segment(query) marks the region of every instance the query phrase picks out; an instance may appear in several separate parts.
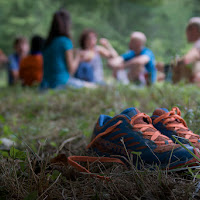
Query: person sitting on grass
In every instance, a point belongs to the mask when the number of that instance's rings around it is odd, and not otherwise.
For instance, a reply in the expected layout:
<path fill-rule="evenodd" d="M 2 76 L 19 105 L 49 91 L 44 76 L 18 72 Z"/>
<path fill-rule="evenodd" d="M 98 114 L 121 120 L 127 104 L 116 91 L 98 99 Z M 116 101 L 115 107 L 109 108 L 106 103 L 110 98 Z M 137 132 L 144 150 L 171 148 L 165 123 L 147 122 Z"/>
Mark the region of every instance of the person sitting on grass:
<path fill-rule="evenodd" d="M 36 35 L 32 37 L 31 44 L 31 50 L 30 54 L 25 57 L 21 60 L 20 65 L 19 75 L 21 82 L 22 80 L 22 85 L 26 86 L 30 86 L 41 82 L 42 81 L 43 71 L 43 61 L 42 52 L 44 41 L 45 40 L 41 37 L 37 35 Z"/>
<path fill-rule="evenodd" d="M 194 17 L 190 19 L 186 28 L 186 32 L 187 40 L 189 43 L 193 43 L 193 47 L 180 59 L 178 61 L 177 66 L 174 71 L 180 74 L 180 71 L 188 71 L 187 66 L 187 65 L 192 64 L 193 66 L 191 70 L 190 68 L 190 73 L 186 72 L 189 81 L 195 83 L 200 84 L 200 67 L 196 65 L 195 67 L 195 65 L 199 60 L 200 62 L 200 17 Z M 177 67 L 177 71 L 176 69 Z"/>
<path fill-rule="evenodd" d="M 25 57 L 28 54 L 29 50 L 29 44 L 26 38 L 22 37 L 17 37 L 14 41 L 14 50 L 15 52 L 8 57 L 8 84 L 9 86 L 13 85 L 18 81 L 19 75 L 19 66 L 21 59 Z"/>
<path fill-rule="evenodd" d="M 157 71 L 155 65 L 155 58 L 153 52 L 149 49 L 145 47 L 146 40 L 147 40 L 145 35 L 141 32 L 133 32 L 131 35 L 129 46 L 130 50 L 120 56 L 113 58 L 108 61 L 108 65 L 115 71 L 115 75 L 117 79 L 123 82 L 124 82 L 125 77 L 128 81 L 139 81 L 142 85 L 155 83 L 157 79 Z"/>
<path fill-rule="evenodd" d="M 59 9 L 54 15 L 53 18 L 48 37 L 45 44 L 43 52 L 43 62 L 44 60 L 43 69 L 43 79 L 41 85 L 41 90 L 51 88 L 63 89 L 67 86 L 78 88 L 85 87 L 95 87 L 95 85 L 91 83 L 83 81 L 79 79 L 74 78 L 73 76 L 77 70 L 80 59 L 80 53 L 74 55 L 73 46 L 70 35 L 71 21 L 69 12 L 63 9 Z"/>
<path fill-rule="evenodd" d="M 97 33 L 93 30 L 89 29 L 85 29 L 82 33 L 79 41 L 81 49 L 80 54 L 80 56 L 81 54 L 79 67 L 75 75 L 75 77 L 88 81 L 96 83 L 103 83 L 104 81 L 103 65 L 102 63 L 101 56 L 106 58 L 110 58 L 115 57 L 118 55 L 117 53 L 107 39 L 103 38 L 100 39 L 100 44 L 102 45 L 97 45 Z"/>
<path fill-rule="evenodd" d="M 200 86 L 200 63 L 199 65 L 200 57 L 200 17 L 194 17 L 189 20 L 189 21 L 186 28 L 186 34 L 188 43 L 193 43 L 193 47 L 181 58 L 180 59 L 176 59 L 175 62 L 172 62 L 168 65 L 163 64 L 165 63 L 160 64 L 157 70 L 165 75 L 165 80 L 170 70 L 171 76 L 171 81 L 173 81 L 173 83 L 177 83 L 182 80 L 184 80 L 187 82 L 191 83 L 195 83 Z"/>

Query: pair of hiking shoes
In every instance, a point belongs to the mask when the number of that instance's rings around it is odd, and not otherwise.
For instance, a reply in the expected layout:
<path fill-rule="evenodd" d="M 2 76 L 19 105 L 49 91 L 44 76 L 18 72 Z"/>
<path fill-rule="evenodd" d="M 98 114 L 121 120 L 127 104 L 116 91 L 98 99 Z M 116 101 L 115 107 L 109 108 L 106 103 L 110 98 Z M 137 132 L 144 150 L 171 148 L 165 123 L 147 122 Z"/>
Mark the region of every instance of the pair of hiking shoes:
<path fill-rule="evenodd" d="M 173 169 L 178 167 L 198 165 L 200 156 L 199 150 L 200 146 L 200 136 L 189 130 L 186 123 L 182 117 L 179 108 L 175 107 L 170 111 L 164 108 L 156 109 L 151 117 L 141 112 L 137 109 L 132 107 L 125 110 L 120 114 L 112 118 L 112 117 L 105 115 L 100 115 L 93 132 L 92 139 L 87 148 L 96 152 L 101 157 L 111 157 L 118 158 L 124 162 L 131 162 L 139 168 L 146 167 L 151 168 L 157 166 L 162 169 Z"/>

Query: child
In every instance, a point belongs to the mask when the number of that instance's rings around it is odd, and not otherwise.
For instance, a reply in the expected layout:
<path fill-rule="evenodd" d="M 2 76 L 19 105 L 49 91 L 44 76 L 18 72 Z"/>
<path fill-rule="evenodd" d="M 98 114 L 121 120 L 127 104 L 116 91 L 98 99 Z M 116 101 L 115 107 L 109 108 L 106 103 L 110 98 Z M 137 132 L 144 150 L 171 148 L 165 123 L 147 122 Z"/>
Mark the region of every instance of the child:
<path fill-rule="evenodd" d="M 44 41 L 41 37 L 36 35 L 36 36 L 33 37 L 31 41 L 31 50 L 30 54 L 21 60 L 20 65 L 19 76 L 21 80 L 23 85 L 30 86 L 34 84 L 35 83 L 39 83 L 42 81 L 43 69 L 43 59 L 42 54 L 41 52 L 43 47 Z"/>
<path fill-rule="evenodd" d="M 19 64 L 21 59 L 26 56 L 29 50 L 29 45 L 27 39 L 23 37 L 17 37 L 14 41 L 14 48 L 15 52 L 9 56 L 8 61 L 9 59 L 8 70 L 8 85 L 12 85 L 16 83 L 18 79 L 19 75 Z"/>
<path fill-rule="evenodd" d="M 70 18 L 70 14 L 65 10 L 61 9 L 54 14 L 51 26 L 48 37 L 46 41 L 43 53 L 43 59 L 44 63 L 43 68 L 43 79 L 41 85 L 41 89 L 56 88 L 63 88 L 67 86 L 71 86 L 76 88 L 80 88 L 85 86 L 88 87 L 93 87 L 94 85 L 90 83 L 85 82 L 78 79 L 72 78 L 78 67 L 80 57 L 78 53 L 75 57 L 73 50 L 73 46 L 70 35 L 71 22 Z"/>
<path fill-rule="evenodd" d="M 102 56 L 106 58 L 109 58 L 117 56 L 116 52 L 112 47 L 108 40 L 104 38 L 100 39 L 100 43 L 102 46 L 97 45 L 97 33 L 92 30 L 88 29 L 83 31 L 80 37 L 80 44 L 81 50 L 80 55 L 81 55 L 79 68 L 76 74 L 77 79 L 78 78 L 85 79 L 85 80 L 97 83 L 101 83 L 104 81 L 103 68 L 101 57 Z"/>

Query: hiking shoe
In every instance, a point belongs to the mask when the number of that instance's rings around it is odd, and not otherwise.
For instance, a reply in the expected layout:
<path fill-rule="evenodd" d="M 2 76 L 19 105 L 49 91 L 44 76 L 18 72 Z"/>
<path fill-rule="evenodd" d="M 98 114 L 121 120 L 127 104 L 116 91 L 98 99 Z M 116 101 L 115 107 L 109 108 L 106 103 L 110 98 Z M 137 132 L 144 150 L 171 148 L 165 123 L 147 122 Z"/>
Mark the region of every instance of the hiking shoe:
<path fill-rule="evenodd" d="M 175 139 L 171 136 L 174 135 L 181 143 L 185 144 L 190 143 L 187 141 L 190 141 L 196 148 L 200 149 L 200 136 L 196 134 L 195 134 L 190 130 L 189 130 L 187 125 L 183 118 L 181 118 L 181 112 L 178 107 L 173 107 L 171 111 L 169 111 L 165 108 L 161 108 L 157 109 L 153 112 L 153 116 L 151 117 L 153 122 L 154 127 L 160 131 L 163 134 L 167 136 L 173 140 L 175 143 Z"/>
<path fill-rule="evenodd" d="M 151 167 L 155 164 L 163 169 L 167 168 L 171 169 L 189 164 L 193 164 L 198 161 L 185 149 L 179 145 L 174 143 L 171 139 L 164 135 L 159 132 L 152 124 L 151 118 L 147 115 L 141 112 L 135 108 L 128 108 L 121 113 L 112 118 L 112 117 L 105 115 L 100 115 L 100 116 L 95 126 L 91 142 L 87 147 L 88 148 L 93 150 L 100 156 L 105 156 L 109 157 L 112 156 L 117 157 L 123 160 L 123 157 L 130 161 L 131 154 L 133 157 L 132 163 L 140 168 L 145 165 Z M 199 153 L 189 145 L 185 146 L 196 155 Z"/>

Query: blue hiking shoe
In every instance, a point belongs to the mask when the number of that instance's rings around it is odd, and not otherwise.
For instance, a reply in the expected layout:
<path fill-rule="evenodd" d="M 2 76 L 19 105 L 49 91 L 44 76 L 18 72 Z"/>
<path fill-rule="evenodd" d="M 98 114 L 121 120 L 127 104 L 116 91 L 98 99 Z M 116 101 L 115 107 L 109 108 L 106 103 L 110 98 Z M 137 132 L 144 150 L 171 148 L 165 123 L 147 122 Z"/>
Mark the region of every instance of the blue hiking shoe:
<path fill-rule="evenodd" d="M 200 136 L 196 134 L 195 134 L 190 130 L 189 130 L 187 125 L 183 118 L 181 118 L 181 113 L 179 109 L 180 108 L 175 107 L 170 111 L 169 111 L 165 108 L 161 108 L 157 109 L 153 112 L 152 119 L 154 127 L 162 133 L 171 139 L 175 142 L 175 140 L 172 136 L 172 135 L 176 137 L 181 143 L 185 144 L 190 143 L 187 141 L 190 141 L 196 148 L 200 149 Z"/>
<path fill-rule="evenodd" d="M 108 156 L 106 157 L 115 156 L 120 158 L 124 157 L 130 161 L 131 154 L 133 157 L 133 164 L 138 166 L 140 169 L 143 165 L 146 167 L 150 167 L 150 168 L 154 165 L 158 166 L 162 169 L 171 169 L 187 165 L 195 165 L 197 161 L 189 152 L 179 145 L 174 143 L 171 139 L 164 135 L 159 132 L 152 124 L 151 118 L 147 115 L 141 112 L 135 108 L 128 108 L 121 113 L 112 118 L 112 117 L 105 115 L 100 115 L 95 127 L 91 141 L 87 148 L 94 150 L 99 156 Z M 198 152 L 189 145 L 185 146 L 196 155 L 199 156 Z"/>

